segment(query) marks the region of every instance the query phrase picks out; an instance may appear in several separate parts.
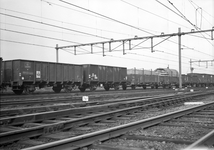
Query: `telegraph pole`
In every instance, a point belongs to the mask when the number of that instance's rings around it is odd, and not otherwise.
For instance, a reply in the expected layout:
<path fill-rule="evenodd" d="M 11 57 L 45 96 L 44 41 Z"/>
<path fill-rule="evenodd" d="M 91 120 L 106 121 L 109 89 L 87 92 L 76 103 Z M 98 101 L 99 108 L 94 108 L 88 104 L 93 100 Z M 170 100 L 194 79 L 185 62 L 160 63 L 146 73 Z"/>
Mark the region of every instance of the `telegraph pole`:
<path fill-rule="evenodd" d="M 57 43 L 55 48 L 56 50 L 56 63 L 58 63 L 58 53 L 59 47 L 58 49 L 58 45 Z"/>
<path fill-rule="evenodd" d="M 194 69 L 192 66 L 192 60 L 190 58 L 190 70 L 192 74 Z"/>
<path fill-rule="evenodd" d="M 178 44 L 179 58 L 179 86 L 180 90 L 182 87 L 182 81 L 181 74 L 182 74 L 181 71 L 182 73 L 181 68 L 181 28 L 178 28 Z"/>

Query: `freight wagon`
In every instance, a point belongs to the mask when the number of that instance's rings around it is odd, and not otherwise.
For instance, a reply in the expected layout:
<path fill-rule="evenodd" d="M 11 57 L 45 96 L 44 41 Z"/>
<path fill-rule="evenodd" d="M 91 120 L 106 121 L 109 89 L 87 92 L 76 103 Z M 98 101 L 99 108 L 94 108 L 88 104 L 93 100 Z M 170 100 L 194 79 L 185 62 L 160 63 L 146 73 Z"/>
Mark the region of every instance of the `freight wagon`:
<path fill-rule="evenodd" d="M 35 87 L 37 87 L 41 88 L 47 86 L 53 86 L 53 90 L 57 93 L 61 91 L 62 87 L 63 88 L 67 91 L 71 90 L 75 87 L 79 87 L 83 82 L 82 65 L 70 64 L 57 63 L 47 62 L 37 61 L 27 60 L 23 60 L 19 59 L 21 60 L 14 60 L 4 61 L 3 65 L 4 71 L 3 73 L 4 79 L 3 81 L 5 85 L 11 86 L 14 93 L 17 94 L 21 94 L 24 90 L 29 93 L 33 92 L 35 91 Z"/>
<path fill-rule="evenodd" d="M 3 88 L 3 85 L 2 87 L 3 81 L 3 71 L 2 66 L 3 60 L 0 56 L 0 92 Z"/>
<path fill-rule="evenodd" d="M 154 71 L 159 75 L 159 86 L 162 86 L 164 88 L 168 87 L 169 88 L 174 87 L 178 87 L 179 83 L 179 76 L 178 71 L 174 69 L 164 68 L 158 68 Z"/>
<path fill-rule="evenodd" d="M 194 73 L 190 73 L 186 75 L 190 76 L 194 76 L 197 77 L 198 82 L 197 82 L 196 86 L 202 87 L 209 86 L 213 86 L 214 85 L 213 82 L 214 75 L 206 74 Z"/>
<path fill-rule="evenodd" d="M 137 87 L 143 87 L 145 90 L 149 85 L 149 87 L 154 88 L 158 88 L 159 78 L 158 74 L 151 70 L 138 69 L 134 68 L 135 69 L 127 69 L 127 85 L 131 87 L 133 89 L 135 89 Z"/>
<path fill-rule="evenodd" d="M 197 75 L 196 77 L 193 73 L 192 75 L 190 74 L 186 75 L 182 75 L 182 85 L 185 87 L 194 87 L 198 86 L 199 81 Z"/>
<path fill-rule="evenodd" d="M 116 90 L 118 90 L 121 85 L 124 91 L 126 88 L 126 84 L 127 72 L 126 68 L 120 67 L 107 66 L 91 64 L 86 64 L 84 65 L 83 66 L 83 83 L 80 89 L 82 92 L 85 91 L 86 88 L 88 88 L 92 91 L 96 89 L 99 86 L 103 86 L 106 91 L 107 91 L 111 88 L 113 88 Z"/>

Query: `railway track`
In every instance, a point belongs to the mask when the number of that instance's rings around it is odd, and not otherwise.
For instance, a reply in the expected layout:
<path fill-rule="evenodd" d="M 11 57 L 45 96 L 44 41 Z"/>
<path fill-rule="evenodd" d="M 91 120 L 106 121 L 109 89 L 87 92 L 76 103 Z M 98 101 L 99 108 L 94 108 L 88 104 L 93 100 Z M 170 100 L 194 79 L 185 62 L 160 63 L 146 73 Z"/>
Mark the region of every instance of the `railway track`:
<path fill-rule="evenodd" d="M 1 92 L 2 96 L 10 98 L 18 97 L 22 98 L 23 97 L 30 97 L 32 95 L 36 96 L 41 95 L 45 95 L 43 96 L 49 95 L 47 96 L 54 95 L 52 96 L 59 95 L 71 95 L 82 94 L 99 93 L 116 93 L 118 92 L 125 93 L 130 91 L 134 91 L 131 89 L 123 90 L 112 90 L 106 91 L 103 89 L 98 89 L 94 91 L 86 90 L 85 92 L 81 92 L 78 90 L 74 90 L 71 92 L 70 93 L 62 91 L 63 92 L 57 93 L 53 92 L 52 88 L 47 90 L 42 90 L 42 91 L 40 90 L 36 91 L 33 93 L 29 94 L 15 95 L 12 91 L 7 93 L 2 93 Z M 138 88 L 134 90 L 135 91 L 148 91 L 146 90 L 151 91 L 151 90 L 154 91 L 160 91 L 158 90 L 165 91 L 170 89 L 161 89 L 163 88 L 155 89 L 151 89 L 149 88 L 145 90 L 141 88 Z"/>
<path fill-rule="evenodd" d="M 191 138 L 191 132 L 189 136 L 185 132 L 186 139 L 175 137 L 172 138 L 168 137 L 151 135 L 147 134 L 143 134 L 143 131 L 146 132 L 149 130 L 163 126 L 166 128 L 171 128 L 171 126 L 176 127 L 177 125 L 171 123 L 178 118 L 182 119 L 186 117 L 204 117 L 213 118 L 214 112 L 214 101 L 206 104 L 199 106 L 166 114 L 143 120 L 137 121 L 130 123 L 102 130 L 73 137 L 68 138 L 61 140 L 48 143 L 32 147 L 26 148 L 26 150 L 35 150 L 46 149 L 55 150 L 59 149 L 64 150 L 69 149 L 69 150 L 82 148 L 87 146 L 91 149 L 96 150 L 96 149 L 109 150 L 109 149 L 113 150 L 117 149 L 118 150 L 128 150 L 132 149 L 133 150 L 137 149 L 142 148 L 152 149 L 152 147 L 145 147 L 144 142 L 147 141 L 158 141 L 162 143 L 162 145 L 167 145 L 166 143 L 170 142 L 171 143 L 184 144 L 188 145 L 189 143 L 193 143 L 193 145 L 211 147 L 212 149 L 214 142 L 213 140 L 206 140 L 213 138 L 213 121 L 211 126 L 207 127 L 205 123 L 202 125 L 193 127 L 202 134 L 197 135 L 196 138 L 201 137 L 203 138 L 198 141 L 204 140 L 199 145 L 195 144 L 194 142 L 195 138 Z M 137 144 L 133 141 L 137 141 L 142 144 L 142 147 L 130 146 L 127 143 L 131 141 L 132 143 Z M 198 115 L 199 112 L 202 115 Z M 114 142 L 118 140 L 120 142 Z"/>
<path fill-rule="evenodd" d="M 79 108 L 71 110 L 62 111 L 45 113 L 35 114 L 30 117 L 28 116 L 24 116 L 20 119 L 19 117 L 11 118 L 6 118 L 0 121 L 1 125 L 0 144 L 2 145 L 18 141 L 17 143 L 22 145 L 22 144 L 26 145 L 26 143 L 23 143 L 22 138 L 27 139 L 27 141 L 33 145 L 43 144 L 45 142 L 41 139 L 55 139 L 47 136 L 47 135 L 54 136 L 54 134 L 65 134 L 61 131 L 72 130 L 73 128 L 74 134 L 76 130 L 80 130 L 84 131 L 88 129 L 80 127 L 87 124 L 102 125 L 102 123 L 110 123 L 113 121 L 109 118 L 117 118 L 124 119 L 128 119 L 127 117 L 133 117 L 132 113 L 136 114 L 137 113 L 144 111 L 149 108 L 165 106 L 166 105 L 171 105 L 177 103 L 182 102 L 195 96 L 202 95 L 198 93 L 199 94 L 183 96 L 179 98 L 177 97 L 173 99 L 171 96 L 170 100 L 165 100 L 161 102 L 154 102 L 151 104 L 146 104 L 141 100 L 139 100 L 133 104 L 133 102 L 123 102 L 119 104 L 110 104 L 100 107 L 91 107 L 87 109 Z M 202 93 L 205 94 L 213 94 L 211 93 Z M 34 140 L 38 137 L 38 140 Z M 104 110 L 109 110 L 105 112 Z M 125 117 L 121 117 L 124 115 Z"/>
<path fill-rule="evenodd" d="M 56 98 L 33 99 L 15 100 L 9 100 L 1 102 L 0 103 L 1 110 L 0 117 L 9 116 L 19 115 L 23 114 L 41 112 L 50 111 L 54 111 L 62 109 L 67 109 L 75 107 L 81 107 L 95 105 L 107 103 L 120 102 L 118 101 L 124 100 L 128 101 L 129 100 L 133 100 L 152 97 L 150 96 L 144 96 L 142 97 L 141 95 L 153 95 L 151 96 L 160 95 L 166 95 L 165 92 L 158 92 L 153 94 L 149 93 L 127 93 L 120 95 L 119 93 L 114 95 L 115 96 L 109 95 L 93 95 L 89 96 L 90 98 L 90 102 L 83 102 L 82 100 L 82 96 L 78 96 L 72 97 L 71 96 Z M 139 97 L 133 97 L 133 95 L 139 95 L 141 96 Z M 116 99 L 117 100 L 112 100 L 112 97 Z M 125 99 L 121 99 L 123 97 L 125 97 Z M 166 93 L 169 95 L 170 92 Z M 172 93 L 177 93 L 173 91 Z M 132 97 L 133 98 L 128 98 L 128 97 Z"/>
<path fill-rule="evenodd" d="M 140 100 L 148 98 L 151 98 L 151 96 L 147 96 L 143 97 L 137 97 L 121 99 L 114 100 L 114 99 L 102 101 L 101 100 L 86 102 L 76 102 L 78 103 L 72 102 L 71 104 L 71 100 L 60 100 L 56 100 L 56 104 L 55 101 L 48 100 L 47 103 L 53 103 L 53 105 L 37 106 L 33 107 L 31 101 L 29 101 L 31 107 L 24 107 L 9 109 L 1 109 L 0 112 L 0 117 L 11 116 L 27 114 L 34 113 L 44 112 L 51 111 L 55 111 L 65 109 L 81 107 L 86 107 L 90 106 L 107 104 L 114 103 L 130 101 L 136 100 Z M 40 104 L 40 102 L 34 101 L 33 102 L 33 103 Z M 43 102 L 46 103 L 46 102 L 47 101 Z M 169 96 L 168 94 L 167 96 Z M 154 95 L 153 97 L 155 97 Z M 60 101 L 60 103 L 58 102 Z M 25 101 L 24 103 L 26 103 Z"/>
<path fill-rule="evenodd" d="M 57 93 L 57 94 L 53 92 L 35 93 L 29 95 L 23 95 L 7 94 L 1 93 L 1 102 L 3 102 L 9 100 L 30 99 L 37 99 L 37 100 L 42 98 L 43 99 L 50 98 L 50 97 L 54 98 L 58 98 L 76 96 L 83 96 L 100 95 L 104 95 L 121 94 L 133 93 L 138 94 L 136 93 L 148 94 L 152 92 L 153 93 L 159 93 L 164 92 L 162 93 L 172 92 L 176 92 L 175 90 L 171 89 L 148 89 L 144 90 L 141 88 L 140 88 L 133 90 L 129 89 L 125 90 L 120 90 L 114 91 L 116 90 L 106 91 L 102 90 L 92 91 L 94 92 L 88 91 L 84 92 L 74 91 L 70 93 Z M 194 90 L 194 91 L 209 90 L 213 90 L 214 88 L 210 87 L 208 88 L 210 89 L 205 89 L 205 87 L 201 88 L 190 88 Z M 182 90 L 188 92 L 191 90 L 188 88 L 186 89 Z"/>
<path fill-rule="evenodd" d="M 53 96 L 45 97 L 40 97 L 38 98 L 34 97 L 30 98 L 26 97 L 22 99 L 13 99 L 13 100 L 1 98 L 0 102 L 0 106 L 3 110 L 5 107 L 9 107 L 7 109 L 13 108 L 16 107 L 26 107 L 36 105 L 44 105 L 42 106 L 49 104 L 64 103 L 79 102 L 82 100 L 82 96 L 89 96 L 90 98 L 90 100 L 99 100 L 103 98 L 111 98 L 111 100 L 113 96 L 114 98 L 123 97 L 130 97 L 134 95 L 136 98 L 136 95 L 143 96 L 151 96 L 163 94 L 176 94 L 177 92 L 178 91 L 170 90 L 169 91 L 165 91 L 141 92 L 133 92 L 133 91 L 129 93 L 129 92 L 124 93 L 124 92 L 121 93 L 119 92 L 112 95 L 112 93 L 100 93 L 100 95 L 95 94 L 78 96 L 68 95 L 52 97 Z M 204 90 L 207 91 L 209 90 Z M 182 91 L 185 92 L 187 91 Z"/>
<path fill-rule="evenodd" d="M 148 95 L 152 93 L 154 94 L 169 93 L 176 93 L 177 91 L 169 89 L 165 90 L 161 89 L 157 90 L 150 90 L 144 91 L 140 90 L 136 90 L 118 91 L 110 91 L 112 92 L 106 91 L 87 92 L 69 93 L 60 93 L 56 94 L 54 93 L 50 94 L 46 94 L 28 95 L 21 95 L 3 96 L 1 98 L 1 103 L 9 101 L 15 101 L 32 100 L 39 100 L 44 99 L 42 100 L 53 98 L 51 99 L 64 98 L 78 97 L 87 96 L 93 97 L 104 96 L 111 96 L 112 98 L 112 94 L 117 95 L 128 95 L 131 93 L 137 95 L 135 94 Z"/>
<path fill-rule="evenodd" d="M 99 100 L 102 98 L 109 98 L 116 97 L 114 98 L 121 97 L 129 97 L 135 95 L 144 95 L 146 96 L 151 95 L 155 96 L 154 95 L 166 94 L 173 93 L 178 93 L 174 91 L 157 91 L 155 92 L 139 92 L 121 93 L 116 93 L 113 95 L 109 93 L 110 94 L 103 94 L 101 93 L 100 95 L 94 94 L 89 95 L 73 96 L 69 95 L 71 96 L 52 97 L 35 98 L 31 98 L 18 100 L 4 100 L 0 101 L 0 106 L 1 108 L 14 105 L 15 106 L 28 105 L 38 104 L 42 104 L 55 103 L 72 102 L 79 102 L 82 100 L 82 96 L 89 96 L 90 98 L 90 100 Z"/>
<path fill-rule="evenodd" d="M 82 107 L 95 105 L 99 105 L 109 103 L 114 103 L 122 101 L 128 101 L 146 98 L 153 97 L 151 96 L 135 97 L 122 99 L 122 98 L 114 100 L 111 99 L 107 100 L 101 100 L 103 99 L 102 96 L 90 96 L 90 102 L 82 102 L 82 97 L 76 97 L 56 98 L 52 99 L 54 98 L 35 100 L 21 100 L 9 101 L 1 102 L 0 105 L 1 108 L 0 113 L 0 117 L 10 116 L 21 115 L 26 114 L 43 112 L 60 110 L 65 109 L 67 109 L 77 107 Z M 127 95 L 124 97 L 129 97 L 133 95 L 131 94 L 132 95 Z M 165 95 L 168 96 L 171 94 Z M 159 95 L 161 96 L 160 92 Z M 104 98 L 106 99 L 105 95 Z M 155 93 L 153 96 L 154 97 Z"/>

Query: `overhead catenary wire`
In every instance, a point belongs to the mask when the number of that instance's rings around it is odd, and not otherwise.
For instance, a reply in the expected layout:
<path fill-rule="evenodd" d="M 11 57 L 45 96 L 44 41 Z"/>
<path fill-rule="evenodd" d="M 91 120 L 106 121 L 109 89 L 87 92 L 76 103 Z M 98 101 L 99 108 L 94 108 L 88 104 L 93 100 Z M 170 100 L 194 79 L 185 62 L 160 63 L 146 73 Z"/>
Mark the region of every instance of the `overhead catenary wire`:
<path fill-rule="evenodd" d="M 167 6 L 160 2 L 161 1 L 156 0 L 156 1 L 171 11 L 185 20 L 189 23 L 197 30 L 202 30 L 200 29 L 195 25 L 184 15 L 183 14 L 180 10 L 179 12 L 179 9 L 176 8 L 173 4 L 173 3 L 168 0 L 168 1 L 179 13 L 176 12 Z M 213 47 L 214 45 L 212 43 L 207 40 Z M 200 34 L 204 37 L 204 36 L 201 32 Z"/>
<path fill-rule="evenodd" d="M 59 26 L 47 23 L 35 20 L 22 17 L 16 16 L 17 15 L 12 15 L 4 13 L 2 13 L 0 12 L 1 15 L 3 15 L 14 18 L 23 20 L 32 22 L 44 25 L 53 27 L 62 29 L 70 31 L 79 33 L 88 35 L 99 38 L 110 40 L 112 38 L 107 38 L 100 36 L 84 32 L 76 30 L 74 30 L 72 29 Z"/>
<path fill-rule="evenodd" d="M 106 30 L 93 27 L 81 25 L 80 24 L 76 24 L 68 22 L 60 21 L 61 20 L 52 19 L 45 17 L 43 17 L 31 14 L 18 11 L 7 9 L 1 8 L 0 6 L 0 9 L 11 12 L 22 14 L 30 16 L 35 17 L 42 19 L 48 20 L 50 21 L 54 21 L 60 23 L 77 26 L 91 29 L 98 30 L 106 32 L 119 34 L 123 35 L 127 35 L 131 36 L 130 35 L 131 34 L 127 34 L 114 31 Z M 133 36 L 135 35 L 131 35 L 132 36 Z"/>
<path fill-rule="evenodd" d="M 54 49 L 56 47 L 50 46 L 49 46 L 38 44 L 31 43 L 23 42 L 16 41 L 12 40 L 0 39 L 0 41 L 2 41 L 14 43 L 22 44 L 26 45 L 37 46 L 41 47 Z"/>
<path fill-rule="evenodd" d="M 154 34 L 145 30 L 142 30 L 142 29 L 129 24 L 123 22 L 118 20 L 104 15 L 88 9 L 82 7 L 66 1 L 60 0 L 58 0 L 69 5 L 76 7 L 80 9 L 82 9 L 89 12 L 93 13 L 99 16 L 101 16 L 108 19 L 118 23 L 122 24 L 126 26 L 129 26 L 130 27 L 138 30 L 149 34 Z"/>
<path fill-rule="evenodd" d="M 153 15 L 164 20 L 171 22 L 180 26 L 182 26 L 186 28 L 190 29 L 190 28 L 181 24 L 177 23 L 172 20 L 168 19 L 164 17 L 154 13 L 140 7 L 130 3 L 124 0 L 120 0 L 123 2 L 129 5 L 139 9 L 143 11 Z"/>
<path fill-rule="evenodd" d="M 202 8 L 203 11 L 207 14 L 214 19 L 214 16 L 210 14 L 204 9 L 196 4 L 196 3 L 191 0 L 189 0 L 190 4 L 196 9 L 198 8 Z M 210 20 L 207 20 L 204 16 L 203 18 L 211 25 L 213 24 L 208 21 Z M 194 5 L 195 5 L 195 6 L 194 7 Z"/>
<path fill-rule="evenodd" d="M 212 17 L 214 21 L 214 16 L 213 16 L 206 12 L 206 10 L 199 6 L 191 0 L 189 0 L 189 2 L 194 8 L 196 12 L 197 15 L 197 11 L 199 9 L 201 9 L 201 24 L 202 22 L 202 18 L 206 21 L 212 26 L 214 25 L 208 20 L 210 19 L 206 19 L 204 16 L 203 14 L 202 16 L 202 11 L 208 14 L 208 16 L 209 14 L 211 18 Z M 197 21 L 197 16 L 196 17 L 196 23 Z M 200 12 L 199 11 L 199 13 L 200 13 Z"/>
<path fill-rule="evenodd" d="M 185 20 L 191 24 L 195 29 L 201 31 L 201 29 L 196 25 L 191 22 L 179 9 L 172 3 L 168 0 L 169 3 L 181 14 L 182 17 L 183 15 L 184 20 Z M 214 44 L 212 44 L 209 40 L 205 40 L 209 42 L 207 43 L 210 43 L 214 48 Z M 201 33 L 200 34 L 206 39 L 204 35 Z"/>
<path fill-rule="evenodd" d="M 0 28 L 0 30 L 6 31 L 7 32 L 11 32 L 21 34 L 32 36 L 36 36 L 37 37 L 49 39 L 54 40 L 66 42 L 71 43 L 80 44 L 80 43 L 68 40 L 61 39 L 52 37 L 46 36 L 35 34 L 24 32 L 13 30 Z"/>

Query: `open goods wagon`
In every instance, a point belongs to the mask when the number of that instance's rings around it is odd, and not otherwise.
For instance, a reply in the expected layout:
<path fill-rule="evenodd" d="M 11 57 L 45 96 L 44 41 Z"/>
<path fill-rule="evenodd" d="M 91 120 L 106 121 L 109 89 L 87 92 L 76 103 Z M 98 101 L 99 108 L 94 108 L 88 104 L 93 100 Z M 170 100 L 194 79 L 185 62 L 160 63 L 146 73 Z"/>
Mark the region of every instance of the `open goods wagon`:
<path fill-rule="evenodd" d="M 125 91 L 126 87 L 126 84 L 127 72 L 126 68 L 120 67 L 107 66 L 91 64 L 86 64 L 84 65 L 83 66 L 83 84 L 80 88 L 81 91 L 85 91 L 86 88 L 89 88 L 90 90 L 94 90 L 99 86 L 103 86 L 106 91 L 107 91 L 111 88 L 113 88 L 116 90 L 118 90 L 120 85 Z"/>
<path fill-rule="evenodd" d="M 214 76 L 214 75 L 206 74 L 194 73 L 190 73 L 186 75 L 190 76 L 194 76 L 197 77 L 198 82 L 197 82 L 196 86 L 204 87 L 207 86 L 213 86 L 214 84 L 213 85 L 214 79 L 213 80 Z"/>
<path fill-rule="evenodd" d="M 1 67 L 4 67 L 4 73 L 3 71 L 4 77 L 4 84 L 11 86 L 14 93 L 17 94 L 21 94 L 24 90 L 27 92 L 31 92 L 35 91 L 35 87 L 37 87 L 41 88 L 47 86 L 53 86 L 53 90 L 58 93 L 63 88 L 68 91 L 75 87 L 80 86 L 83 82 L 82 65 L 70 64 L 57 63 L 47 62 L 38 61 L 26 60 L 10 60 L 8 61 L 4 61 L 3 65 L 5 65 Z"/>
<path fill-rule="evenodd" d="M 2 66 L 3 60 L 0 56 L 0 90 L 2 90 L 3 86 L 2 87 L 3 77 L 3 71 Z"/>
<path fill-rule="evenodd" d="M 196 87 L 198 84 L 198 77 L 193 75 L 184 75 L 183 73 L 182 78 L 182 85 L 185 87 Z"/>
<path fill-rule="evenodd" d="M 163 87 L 164 88 L 169 87 L 167 88 L 171 88 L 173 86 L 178 87 L 179 83 L 179 78 L 178 71 L 174 69 L 164 68 L 158 68 L 154 71 L 159 75 L 159 85 Z"/>
<path fill-rule="evenodd" d="M 151 70 L 138 69 L 134 68 L 135 69 L 127 69 L 127 83 L 129 87 L 130 85 L 132 89 L 135 89 L 137 87 L 143 87 L 145 90 L 147 86 L 150 86 L 152 88 L 158 88 L 159 78 L 158 74 Z"/>

